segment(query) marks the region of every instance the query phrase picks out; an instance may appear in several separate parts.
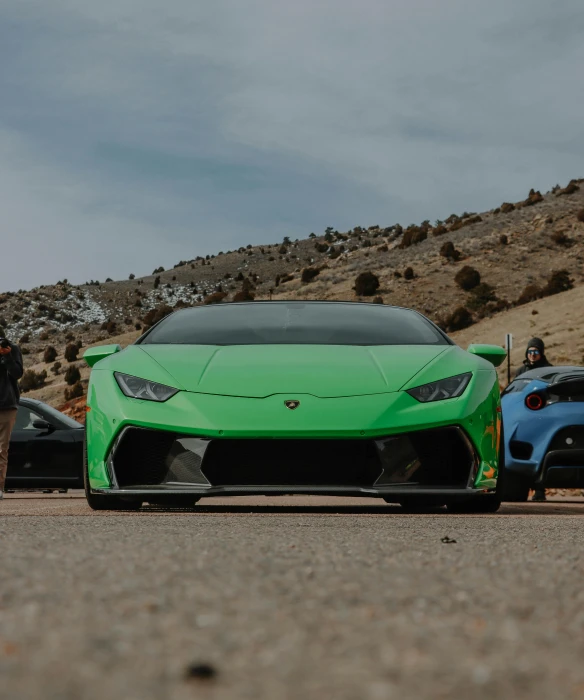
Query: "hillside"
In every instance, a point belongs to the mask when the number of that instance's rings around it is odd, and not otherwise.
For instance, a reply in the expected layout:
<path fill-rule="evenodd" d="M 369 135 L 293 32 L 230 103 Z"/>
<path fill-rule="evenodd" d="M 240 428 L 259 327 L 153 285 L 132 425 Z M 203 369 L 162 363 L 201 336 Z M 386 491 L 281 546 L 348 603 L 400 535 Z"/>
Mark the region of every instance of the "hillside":
<path fill-rule="evenodd" d="M 80 362 L 67 363 L 63 356 L 66 344 L 75 343 L 84 347 L 104 342 L 130 342 L 151 322 L 156 309 L 231 300 L 239 298 L 366 300 L 413 307 L 439 323 L 460 343 L 481 340 L 502 344 L 505 331 L 515 333 L 514 365 L 520 363 L 521 346 L 530 336 L 540 334 L 550 343 L 550 358 L 557 361 L 582 362 L 584 343 L 578 328 L 584 288 L 584 184 L 576 179 L 564 188 L 557 187 L 543 195 L 532 190 L 520 203 L 506 203 L 488 212 L 452 215 L 445 220 L 404 228 L 399 225 L 360 227 L 342 233 L 329 228 L 325 234 L 294 241 L 286 240 L 181 262 L 169 270 L 156 269 L 147 277 L 72 285 L 65 280 L 51 286 L 0 294 L 0 324 L 23 348 L 27 368 L 48 373 L 44 388 L 33 391 L 57 406 L 63 403 L 66 386 L 62 372 L 71 364 L 81 367 L 83 385 L 87 373 Z M 358 297 L 354 288 L 357 275 L 371 271 L 378 279 L 379 287 L 362 290 L 370 295 Z M 51 371 L 54 361 L 43 363 L 43 354 L 48 346 L 54 347 L 62 368 Z"/>

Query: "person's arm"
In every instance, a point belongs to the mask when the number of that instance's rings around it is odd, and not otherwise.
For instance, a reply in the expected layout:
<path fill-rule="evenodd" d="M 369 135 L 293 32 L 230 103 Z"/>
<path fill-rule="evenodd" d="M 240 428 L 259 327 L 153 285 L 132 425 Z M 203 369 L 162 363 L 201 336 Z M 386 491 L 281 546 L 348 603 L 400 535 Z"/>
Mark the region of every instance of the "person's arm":
<path fill-rule="evenodd" d="M 0 355 L 0 361 L 11 376 L 18 380 L 23 376 L 23 366 L 22 355 L 19 348 L 16 346 L 10 345 L 10 352 Z"/>

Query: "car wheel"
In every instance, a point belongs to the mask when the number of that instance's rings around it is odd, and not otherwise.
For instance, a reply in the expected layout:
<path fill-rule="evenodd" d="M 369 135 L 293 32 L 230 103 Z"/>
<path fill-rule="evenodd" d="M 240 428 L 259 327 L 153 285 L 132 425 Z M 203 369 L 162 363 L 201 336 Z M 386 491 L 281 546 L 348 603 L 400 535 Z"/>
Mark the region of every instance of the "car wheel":
<path fill-rule="evenodd" d="M 84 486 L 86 499 L 89 506 L 92 510 L 138 510 L 142 505 L 142 500 L 126 500 L 119 497 L 100 494 L 93 494 L 91 491 L 88 472 L 87 447 L 86 442 L 84 442 L 83 457 L 83 466 Z"/>
<path fill-rule="evenodd" d="M 505 470 L 504 486 L 502 494 L 502 500 L 506 502 L 527 502 L 530 488 L 529 481 L 524 477 L 508 470 Z"/>
<path fill-rule="evenodd" d="M 497 483 L 495 493 L 484 496 L 474 496 L 473 498 L 460 501 L 454 501 L 448 504 L 448 511 L 452 513 L 471 514 L 482 514 L 495 513 L 499 510 L 502 500 L 502 495 L 505 491 L 508 473 L 505 467 L 504 457 L 505 453 L 503 428 L 501 425 Z"/>

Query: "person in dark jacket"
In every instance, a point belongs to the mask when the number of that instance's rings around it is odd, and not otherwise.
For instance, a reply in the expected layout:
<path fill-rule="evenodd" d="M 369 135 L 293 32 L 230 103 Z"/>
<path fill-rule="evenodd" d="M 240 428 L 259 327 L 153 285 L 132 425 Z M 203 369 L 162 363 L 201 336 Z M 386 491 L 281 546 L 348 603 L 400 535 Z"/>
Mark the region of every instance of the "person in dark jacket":
<path fill-rule="evenodd" d="M 20 395 L 18 381 L 23 376 L 23 369 L 22 354 L 18 346 L 10 342 L 5 336 L 4 330 L 0 327 L 0 500 L 3 496 L 8 462 L 8 452 L 11 433 L 15 423 Z"/>
<path fill-rule="evenodd" d="M 526 350 L 525 359 L 520 368 L 516 371 L 515 378 L 530 370 L 539 368 L 552 366 L 545 356 L 545 346 L 543 341 L 539 338 L 532 338 L 528 343 Z"/>
<path fill-rule="evenodd" d="M 545 356 L 545 346 L 543 341 L 539 338 L 532 338 L 528 343 L 526 348 L 525 359 L 521 367 L 516 371 L 515 378 L 530 370 L 542 367 L 548 367 L 552 366 Z M 545 489 L 540 487 L 535 489 L 534 495 L 532 501 L 546 501 Z"/>

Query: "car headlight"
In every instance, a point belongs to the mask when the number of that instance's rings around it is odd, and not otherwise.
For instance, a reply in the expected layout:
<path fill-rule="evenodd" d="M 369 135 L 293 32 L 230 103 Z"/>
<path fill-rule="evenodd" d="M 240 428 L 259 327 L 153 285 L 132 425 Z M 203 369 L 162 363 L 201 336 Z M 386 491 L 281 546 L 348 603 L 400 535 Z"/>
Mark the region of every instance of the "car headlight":
<path fill-rule="evenodd" d="M 137 399 L 150 401 L 163 402 L 175 395 L 179 390 L 175 388 L 129 375 L 115 372 L 114 376 L 121 390 L 125 396 Z"/>
<path fill-rule="evenodd" d="M 417 400 L 424 403 L 454 398 L 459 397 L 465 390 L 471 378 L 471 373 L 466 373 L 452 377 L 423 385 L 407 390 L 407 393 Z"/>

